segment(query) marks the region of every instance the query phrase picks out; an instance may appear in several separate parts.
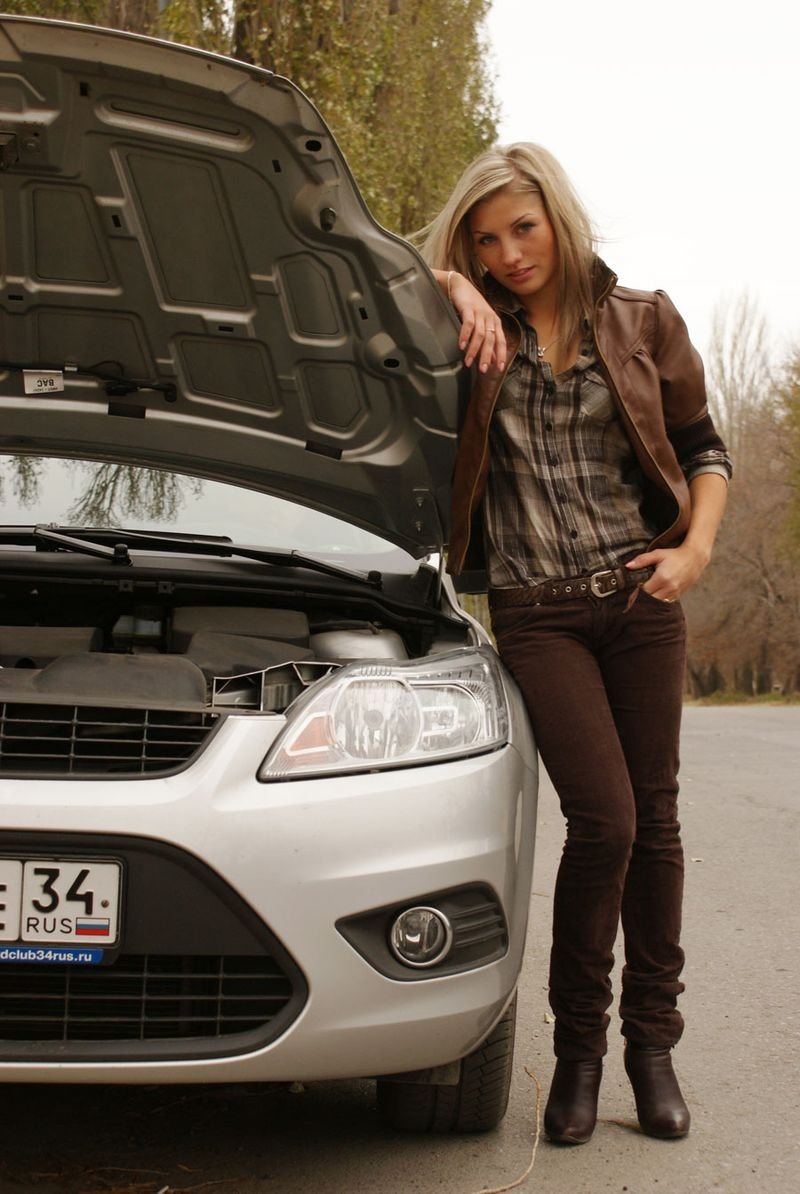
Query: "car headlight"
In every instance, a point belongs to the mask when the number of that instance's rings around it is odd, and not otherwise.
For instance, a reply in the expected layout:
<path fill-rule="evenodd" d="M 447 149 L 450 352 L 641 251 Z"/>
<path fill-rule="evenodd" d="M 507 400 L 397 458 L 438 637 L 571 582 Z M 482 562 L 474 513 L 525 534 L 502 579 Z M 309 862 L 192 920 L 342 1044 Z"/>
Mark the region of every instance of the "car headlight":
<path fill-rule="evenodd" d="M 508 740 L 508 712 L 498 659 L 489 647 L 466 648 L 420 661 L 405 663 L 370 662 L 349 664 L 311 688 L 289 709 L 287 725 L 276 740 L 257 774 L 260 780 L 281 780 L 347 771 L 366 771 L 432 762 L 498 748 Z"/>

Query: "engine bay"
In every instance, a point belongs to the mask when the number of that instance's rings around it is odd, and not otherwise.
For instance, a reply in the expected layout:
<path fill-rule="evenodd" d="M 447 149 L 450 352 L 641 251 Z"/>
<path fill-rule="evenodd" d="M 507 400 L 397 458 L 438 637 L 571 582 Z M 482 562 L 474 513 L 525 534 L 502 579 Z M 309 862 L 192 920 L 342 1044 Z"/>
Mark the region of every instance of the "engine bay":
<path fill-rule="evenodd" d="M 292 607 L 281 602 L 284 592 L 264 592 L 255 604 L 252 584 L 243 589 L 161 584 L 162 601 L 140 601 L 135 583 L 125 590 L 89 581 L 68 585 L 39 581 L 3 587 L 0 618 L 0 701 L 151 709 L 283 712 L 304 689 L 342 665 L 358 660 L 404 661 L 462 645 L 468 640 L 468 624 L 421 607 L 411 616 L 370 594 L 366 609 L 352 593 L 310 591 L 305 601 L 295 586 Z"/>

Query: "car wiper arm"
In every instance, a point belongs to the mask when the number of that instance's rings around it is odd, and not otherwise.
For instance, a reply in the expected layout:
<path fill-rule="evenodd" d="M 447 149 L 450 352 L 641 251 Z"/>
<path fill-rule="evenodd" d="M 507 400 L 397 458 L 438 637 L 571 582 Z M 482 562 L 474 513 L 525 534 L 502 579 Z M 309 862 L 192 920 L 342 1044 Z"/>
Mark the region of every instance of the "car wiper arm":
<path fill-rule="evenodd" d="M 191 536 L 169 533 L 162 536 L 144 532 L 126 530 L 120 533 L 127 539 L 143 543 L 148 540 L 155 547 L 173 547 L 179 550 L 203 549 L 211 554 L 222 556 L 236 556 L 264 563 L 283 565 L 292 564 L 338 578 L 363 584 L 365 580 L 374 587 L 382 588 L 382 575 L 376 571 L 363 574 L 294 550 L 286 551 L 235 544 L 230 538 Z"/>
<path fill-rule="evenodd" d="M 366 575 L 294 550 L 284 551 L 235 544 L 229 537 L 194 536 L 171 532 L 151 532 L 125 529 L 93 528 L 76 528 L 42 524 L 34 527 L 31 533 L 34 542 L 49 542 L 70 550 L 80 551 L 121 564 L 131 564 L 128 546 L 133 545 L 146 549 L 188 552 L 200 549 L 205 553 L 221 557 L 237 556 L 259 562 L 283 565 L 295 565 L 327 575 L 361 584 L 365 582 L 378 589 L 382 588 L 382 577 L 379 571 L 370 571 Z M 0 541 L 8 541 L 8 528 L 1 528 Z"/>
<path fill-rule="evenodd" d="M 42 525 L 38 525 L 33 528 L 32 536 L 37 546 L 42 543 L 53 544 L 64 549 L 94 556 L 105 559 L 114 564 L 121 565 L 128 565 L 132 563 L 126 542 L 115 542 L 113 547 L 105 546 L 99 543 L 75 537 L 53 527 Z"/>

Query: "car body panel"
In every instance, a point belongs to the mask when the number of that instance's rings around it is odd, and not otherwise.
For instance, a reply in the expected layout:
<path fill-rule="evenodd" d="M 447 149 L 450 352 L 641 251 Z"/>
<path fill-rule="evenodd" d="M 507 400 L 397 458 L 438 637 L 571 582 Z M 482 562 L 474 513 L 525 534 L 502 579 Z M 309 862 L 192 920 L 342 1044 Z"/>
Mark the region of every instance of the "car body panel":
<path fill-rule="evenodd" d="M 0 294 L 0 451 L 4 446 L 160 466 L 261 489 L 346 518 L 420 556 L 444 543 L 456 423 L 468 380 L 459 355 L 454 315 L 418 255 L 406 242 L 381 229 L 366 210 L 341 153 L 313 106 L 288 80 L 233 60 L 117 32 L 9 16 L 0 22 L 0 130 L 5 138 L 3 272 Z M 26 394 L 24 371 L 53 371 L 50 377 L 27 380 L 34 392 Z"/>
<path fill-rule="evenodd" d="M 100 780 L 41 783 L 7 779 L 0 790 L 0 807 L 5 831 L 46 828 L 45 836 L 62 830 L 112 839 L 145 824 L 150 837 L 177 845 L 204 860 L 255 910 L 290 951 L 310 985 L 308 1003 L 286 1032 L 264 1049 L 231 1058 L 151 1062 L 146 1065 L 147 1081 L 278 1081 L 367 1076 L 445 1064 L 466 1053 L 488 1032 L 513 993 L 524 950 L 535 827 L 535 772 L 514 747 L 471 759 L 426 768 L 280 784 L 253 784 L 252 777 L 280 720 L 230 717 L 202 758 L 186 772 L 169 778 L 120 783 Z M 509 950 L 501 960 L 462 974 L 401 983 L 384 977 L 365 961 L 335 928 L 335 921 L 380 904 L 415 900 L 423 893 L 479 880 L 497 891 L 511 926 Z M 72 1061 L 57 1066 L 36 1064 L 34 1057 L 20 1065 L 7 1058 L 1 1067 L 4 1080 L 96 1081 L 102 1065 Z M 136 1081 L 142 1062 L 114 1062 L 103 1081 Z"/>

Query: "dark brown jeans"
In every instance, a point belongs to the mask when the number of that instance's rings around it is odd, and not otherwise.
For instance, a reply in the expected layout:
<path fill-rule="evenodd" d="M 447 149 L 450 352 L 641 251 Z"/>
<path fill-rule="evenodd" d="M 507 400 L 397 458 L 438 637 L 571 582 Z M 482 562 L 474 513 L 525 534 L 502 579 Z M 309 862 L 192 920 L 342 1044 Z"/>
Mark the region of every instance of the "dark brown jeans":
<path fill-rule="evenodd" d="M 666 1047 L 678 1041 L 684 1024 L 676 1006 L 683 960 L 680 938 L 683 879 L 683 856 L 677 812 L 679 737 L 685 662 L 685 621 L 680 605 L 660 602 L 641 589 L 628 609 L 630 593 L 495 610 L 491 619 L 501 657 L 523 693 L 541 757 L 558 794 L 568 830 L 556 882 L 549 998 L 556 1018 L 554 1044 L 557 1057 L 579 1061 L 605 1054 L 614 942 L 621 916 L 626 946 L 619 1007 L 623 1034 L 635 1044 Z"/>

